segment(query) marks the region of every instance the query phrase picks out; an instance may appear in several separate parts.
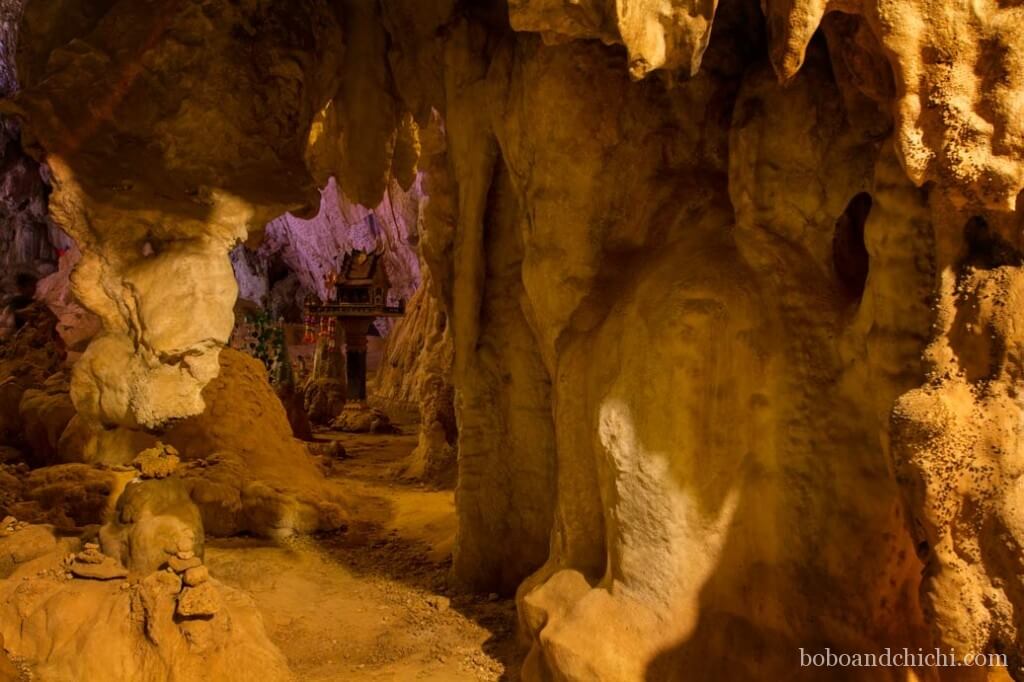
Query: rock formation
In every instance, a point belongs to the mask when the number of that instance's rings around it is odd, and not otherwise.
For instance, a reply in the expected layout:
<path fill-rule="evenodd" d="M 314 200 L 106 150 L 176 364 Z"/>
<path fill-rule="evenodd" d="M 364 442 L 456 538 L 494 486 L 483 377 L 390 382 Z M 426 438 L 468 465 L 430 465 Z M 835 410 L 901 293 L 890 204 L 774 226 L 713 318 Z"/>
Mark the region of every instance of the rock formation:
<path fill-rule="evenodd" d="M 407 476 L 444 484 L 454 483 L 457 465 L 456 454 L 458 431 L 455 415 L 453 387 L 450 382 L 454 350 L 447 316 L 440 307 L 437 293 L 428 272 L 406 308 L 406 316 L 395 325 L 388 339 L 378 376 L 375 397 L 390 404 L 415 405 L 420 417 L 419 443 L 406 470 Z"/>
<path fill-rule="evenodd" d="M 190 498 L 218 500 L 195 488 L 222 482 L 281 475 L 256 430 L 229 434 L 236 416 L 216 382 L 238 359 L 224 351 L 237 291 L 228 251 L 265 230 L 306 288 L 316 290 L 327 264 L 318 241 L 338 237 L 303 224 L 318 210 L 357 211 L 370 232 L 388 203 L 415 203 L 380 234 L 405 234 L 419 252 L 402 255 L 404 272 L 429 272 L 405 328 L 395 329 L 381 387 L 396 398 L 453 387 L 458 450 L 458 533 L 452 575 L 462 587 L 517 595 L 528 680 L 821 679 L 794 652 L 828 648 L 872 653 L 885 647 L 1007 654 L 1013 679 L 1024 679 L 1024 524 L 1017 499 L 1022 322 L 1016 318 L 1023 266 L 1018 198 L 1024 185 L 1020 8 L 1011 3 L 563 0 L 456 2 L 87 2 L 74 13 L 61 3 L 29 2 L 22 20 L 16 68 L 21 89 L 3 108 L 22 128 L 24 145 L 50 172 L 50 216 L 83 253 L 72 278 L 74 294 L 104 325 L 73 369 L 70 397 L 83 428 L 144 437 L 162 428 L 165 440 L 189 457 L 216 462 L 196 479 Z M 232 496 L 218 525 L 247 529 L 246 494 L 265 502 L 263 528 L 310 529 L 332 514 L 298 486 L 247 488 L 223 482 Z M 443 407 L 424 408 L 426 448 L 456 437 Z M 147 609 L 168 609 L 178 577 L 154 579 Z M 264 381 L 244 384 L 238 405 L 258 404 Z M 845 679 L 875 680 L 908 672 L 853 669 Z M 315 465 L 296 456 L 298 481 L 316 481 Z M 20 387 L 0 385 L 0 421 Z M 977 670 L 948 672 L 956 680 L 984 679 Z M 242 411 L 249 426 L 268 415 Z"/>
<path fill-rule="evenodd" d="M 328 487 L 304 445 L 294 438 L 285 411 L 269 385 L 263 365 L 252 358 L 231 349 L 221 352 L 221 373 L 204 389 L 203 398 L 210 408 L 201 415 L 182 421 L 166 431 L 160 438 L 178 450 L 187 466 L 183 477 L 207 524 L 217 535 L 232 535 L 243 531 L 264 536 L 285 536 L 293 533 L 334 529 L 343 525 L 347 502 L 338 491 Z"/>
<path fill-rule="evenodd" d="M 68 539 L 57 541 L 43 527 L 29 526 L 6 538 L 0 537 L 0 568 L 9 545 L 38 527 L 42 537 L 50 537 L 50 546 L 42 545 L 0 585 L 0 636 L 6 649 L 34 662 L 38 676 L 58 682 L 87 679 L 176 680 L 218 679 L 223 680 L 293 680 L 281 653 L 267 638 L 260 615 L 247 595 L 185 570 L 152 572 L 137 582 L 124 582 L 125 571 L 102 572 L 103 564 L 115 560 L 101 553 L 96 542 L 81 548 Z M 49 629 L 59 622 L 64 636 L 54 639 Z"/>

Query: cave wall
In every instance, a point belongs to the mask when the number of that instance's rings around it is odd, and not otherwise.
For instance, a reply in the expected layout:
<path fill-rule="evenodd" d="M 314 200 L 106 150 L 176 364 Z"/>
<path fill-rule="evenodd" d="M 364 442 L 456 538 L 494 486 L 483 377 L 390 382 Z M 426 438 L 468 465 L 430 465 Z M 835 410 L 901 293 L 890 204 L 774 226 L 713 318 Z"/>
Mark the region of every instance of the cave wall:
<path fill-rule="evenodd" d="M 8 119 L 0 123 L 0 145 L 2 152 L 0 159 L 0 191 L 3 197 L 0 201 L 0 220 L 4 224 L 0 236 L 0 264 L 3 268 L 5 288 L 12 284 L 8 281 L 15 273 L 22 272 L 42 277 L 54 271 L 58 257 L 57 249 L 66 250 L 72 243 L 48 218 L 47 199 L 49 188 L 46 182 L 46 169 L 23 151 L 18 123 Z"/>
<path fill-rule="evenodd" d="M 476 589 L 517 592 L 528 679 L 717 679 L 815 679 L 794 656 L 799 647 L 851 651 L 939 645 L 963 653 L 1006 652 L 1019 667 L 1021 594 L 1018 427 L 1020 230 L 1016 201 L 1022 181 L 1018 7 L 921 2 L 691 2 L 516 0 L 502 3 L 312 2 L 175 3 L 96 0 L 71 13 L 30 2 L 22 27 L 40 36 L 18 55 L 23 91 L 7 109 L 23 117 L 35 154 L 45 155 L 55 177 L 51 216 L 83 246 L 75 290 L 107 328 L 76 368 L 72 391 L 79 412 L 100 422 L 147 427 L 201 410 L 199 391 L 213 374 L 235 294 L 226 252 L 285 210 L 308 219 L 330 177 L 354 204 L 377 207 L 395 182 L 406 193 L 419 183 L 417 245 L 439 308 L 417 315 L 450 333 L 459 445 L 455 578 Z M 110 94 L 90 108 L 83 92 Z"/>
<path fill-rule="evenodd" d="M 289 321 L 295 323 L 308 295 L 328 301 L 335 295 L 328 285 L 328 275 L 338 272 L 344 255 L 357 250 L 367 252 L 381 250 L 391 285 L 392 303 L 396 305 L 399 300 L 410 301 L 421 285 L 421 269 L 417 252 L 419 214 L 422 201 L 421 178 L 416 177 L 406 191 L 393 179 L 379 205 L 371 210 L 348 200 L 332 176 L 322 191 L 318 210 L 314 216 L 306 218 L 287 213 L 272 220 L 246 243 L 240 243 L 231 252 L 231 262 L 239 288 L 239 298 L 268 309 L 276 317 L 284 310 L 290 311 Z M 382 318 L 375 322 L 382 333 L 387 334 L 395 323 L 392 319 Z"/>
<path fill-rule="evenodd" d="M 58 330 L 66 346 L 73 351 L 81 351 L 98 330 L 98 320 L 75 301 L 70 291 L 70 274 L 81 255 L 75 242 L 50 219 L 48 206 L 52 180 L 48 167 L 26 152 L 23 144 L 21 127 L 15 118 L 0 116 L 0 246 L 0 299 L 16 291 L 15 278 L 19 275 L 31 275 L 38 283 L 36 297 L 44 302 L 60 320 Z M 0 5 L 0 95 L 7 98 L 15 95 L 19 87 L 15 56 L 18 47 L 19 25 L 25 6 L 24 0 L 4 0 Z"/>
<path fill-rule="evenodd" d="M 258 255 L 265 259 L 280 253 L 284 263 L 297 274 L 304 288 L 326 301 L 332 295 L 327 286 L 327 274 L 337 271 L 342 256 L 354 250 L 371 251 L 383 248 L 385 266 L 392 284 L 392 291 L 397 298 L 409 300 L 420 284 L 420 269 L 414 246 L 419 207 L 422 196 L 418 180 L 405 191 L 395 181 L 390 185 L 379 205 L 371 209 L 355 204 L 344 196 L 336 181 L 332 178 L 323 190 L 319 211 L 315 217 L 306 219 L 287 214 L 272 221 L 267 226 L 264 240 L 258 250 Z"/>

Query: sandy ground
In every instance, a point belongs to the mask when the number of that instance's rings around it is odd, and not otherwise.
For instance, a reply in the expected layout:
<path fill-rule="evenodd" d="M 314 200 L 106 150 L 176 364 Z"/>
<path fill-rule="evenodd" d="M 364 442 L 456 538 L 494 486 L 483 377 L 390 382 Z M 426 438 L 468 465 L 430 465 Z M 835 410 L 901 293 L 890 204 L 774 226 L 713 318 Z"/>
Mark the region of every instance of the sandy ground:
<path fill-rule="evenodd" d="M 355 501 L 356 517 L 345 531 L 276 542 L 241 538 L 209 541 L 205 561 L 217 579 L 252 593 L 264 617 L 268 634 L 285 655 L 296 677 L 303 682 L 345 680 L 516 680 L 520 654 L 514 640 L 514 602 L 491 595 L 459 595 L 448 592 L 447 579 L 455 522 L 452 491 L 433 491 L 397 479 L 396 470 L 415 445 L 415 436 L 357 436 L 320 433 L 321 439 L 340 439 L 351 456 L 335 468 L 333 477 Z"/>

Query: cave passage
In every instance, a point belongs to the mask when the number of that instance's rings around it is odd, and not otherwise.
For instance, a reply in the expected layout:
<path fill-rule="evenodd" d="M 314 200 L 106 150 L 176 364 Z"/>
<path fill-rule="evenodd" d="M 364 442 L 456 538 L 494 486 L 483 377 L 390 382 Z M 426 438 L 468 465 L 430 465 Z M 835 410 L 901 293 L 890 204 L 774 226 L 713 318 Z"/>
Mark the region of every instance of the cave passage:
<path fill-rule="evenodd" d="M 1024 400 L 1024 237 L 1019 206 L 1024 187 L 1024 26 L 1014 2 L 697 0 L 0 0 L 0 682 L 503 682 L 1024 682 Z M 940 651 L 965 665 L 878 660 L 877 655 Z"/>

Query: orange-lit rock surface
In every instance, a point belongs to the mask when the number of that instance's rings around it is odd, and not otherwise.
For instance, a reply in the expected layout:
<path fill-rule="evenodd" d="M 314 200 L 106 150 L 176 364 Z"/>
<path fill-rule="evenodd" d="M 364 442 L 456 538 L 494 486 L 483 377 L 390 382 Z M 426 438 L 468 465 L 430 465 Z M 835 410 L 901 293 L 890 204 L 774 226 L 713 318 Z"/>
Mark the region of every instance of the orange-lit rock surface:
<path fill-rule="evenodd" d="M 1006 653 L 1014 679 L 1023 679 L 1024 515 L 1019 499 L 1022 251 L 1018 195 L 1024 185 L 1021 9 L 1010 3 L 841 1 L 541 0 L 459 3 L 450 0 L 280 3 L 105 0 L 64 12 L 64 3 L 30 2 L 20 26 L 19 92 L 3 109 L 21 119 L 27 149 L 47 162 L 54 184 L 50 215 L 82 248 L 73 290 L 105 327 L 74 367 L 70 393 L 80 423 L 138 434 L 159 428 L 180 435 L 209 418 L 207 451 L 232 415 L 203 415 L 229 331 L 237 288 L 227 252 L 285 210 L 309 217 L 330 177 L 348 200 L 369 207 L 420 182 L 415 245 L 432 282 L 394 335 L 381 385 L 399 397 L 439 376 L 452 381 L 458 436 L 457 531 L 451 575 L 460 586 L 516 596 L 527 680 L 818 680 L 822 671 L 799 667 L 798 648 L 852 652 L 939 646 L 961 654 Z M 938 679 L 938 670 L 853 670 L 843 680 Z M 986 670 L 944 670 L 942 680 L 985 680 Z M 269 480 L 277 460 L 253 457 L 251 468 Z M 432 345 L 426 366 L 411 361 Z"/>

